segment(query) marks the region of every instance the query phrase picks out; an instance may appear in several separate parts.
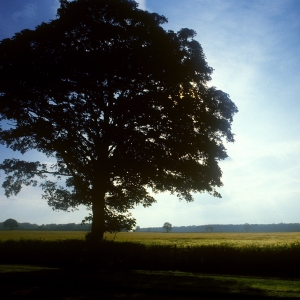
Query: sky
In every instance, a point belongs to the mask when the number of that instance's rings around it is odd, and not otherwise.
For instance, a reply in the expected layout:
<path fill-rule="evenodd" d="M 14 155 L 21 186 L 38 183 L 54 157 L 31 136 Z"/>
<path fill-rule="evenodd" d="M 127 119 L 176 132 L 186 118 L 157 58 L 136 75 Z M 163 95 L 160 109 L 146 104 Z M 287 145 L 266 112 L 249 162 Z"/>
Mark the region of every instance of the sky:
<path fill-rule="evenodd" d="M 300 0 L 184 0 L 139 0 L 140 8 L 166 16 L 169 22 L 163 28 L 177 31 L 183 28 L 191 28 L 197 32 L 196 40 L 202 45 L 209 66 L 214 69 L 211 84 L 228 94 L 240 111 L 234 118 L 232 129 L 235 134 L 235 143 L 225 143 L 229 158 L 219 163 L 223 173 L 222 181 L 224 185 L 218 190 L 222 195 L 221 199 L 205 194 L 194 194 L 194 202 L 188 203 L 166 193 L 156 195 L 157 202 L 149 208 L 137 207 L 131 212 L 140 227 L 161 227 L 165 221 L 175 226 L 215 224 L 235 224 L 300 223 Z M 40 224 L 59 223 L 79 223 L 89 212 L 84 208 L 72 213 L 54 212 L 41 197 L 41 192 L 38 188 L 26 187 L 17 196 L 5 197 L 3 188 L 0 188 L 0 222 L 12 217 L 19 222 L 27 222 Z M 0 0 L 0 40 L 26 28 L 33 29 L 37 25 L 55 18 L 59 0 Z M 28 160 L 48 161 L 42 154 L 31 152 L 23 156 L 1 146 L 0 151 L 0 162 L 4 159 L 13 157 Z M 4 178 L 3 173 L 0 178 L 0 185 Z"/>

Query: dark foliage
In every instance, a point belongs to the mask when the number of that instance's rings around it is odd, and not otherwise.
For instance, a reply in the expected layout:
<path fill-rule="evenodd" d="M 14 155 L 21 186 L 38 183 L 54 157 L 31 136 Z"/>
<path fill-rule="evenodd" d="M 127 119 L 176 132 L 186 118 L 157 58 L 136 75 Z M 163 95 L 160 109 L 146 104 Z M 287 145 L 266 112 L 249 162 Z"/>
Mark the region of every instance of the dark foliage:
<path fill-rule="evenodd" d="M 251 224 L 245 223 L 247 224 L 221 224 L 207 225 L 177 226 L 173 226 L 172 229 L 173 232 L 204 232 L 208 231 L 221 232 L 300 232 L 300 223 L 290 223 L 268 224 Z M 162 231 L 161 227 L 141 228 L 140 226 L 139 231 L 146 232 L 160 232 Z"/>
<path fill-rule="evenodd" d="M 56 159 L 56 163 L 50 166 L 36 162 L 28 162 L 7 158 L 0 166 L 7 176 L 3 184 L 6 196 L 19 193 L 22 185 L 36 185 L 42 180 L 43 196 L 54 209 L 71 210 L 82 204 L 92 208 L 92 235 L 96 240 L 101 239 L 104 231 L 117 231 L 122 228 L 131 229 L 136 221 L 127 212 L 137 204 L 148 206 L 156 201 L 148 190 L 155 192 L 169 191 L 188 201 L 193 201 L 192 192 L 207 192 L 215 196 L 220 196 L 216 189 L 222 185 L 221 172 L 218 161 L 227 157 L 224 141 L 234 142 L 230 124 L 237 109 L 226 93 L 208 86 L 213 69 L 207 65 L 201 45 L 194 39 L 195 31 L 188 29 L 183 29 L 176 33 L 162 29 L 161 24 L 167 21 L 165 17 L 137 9 L 136 1 L 128 0 L 62 0 L 57 19 L 40 25 L 34 30 L 23 30 L 10 39 L 3 40 L 0 44 L 0 120 L 11 125 L 0 130 L 0 142 L 14 150 L 24 152 L 34 149 Z"/>
<path fill-rule="evenodd" d="M 5 228 L 9 228 L 10 230 L 17 229 L 19 227 L 18 223 L 15 219 L 11 219 L 11 218 L 3 222 L 3 227 Z"/>
<path fill-rule="evenodd" d="M 56 267 L 85 268 L 97 268 L 136 270 L 174 270 L 207 273 L 232 274 L 266 276 L 299 277 L 300 259 L 300 243 L 294 243 L 286 245 L 266 246 L 260 247 L 256 245 L 238 248 L 228 245 L 209 245 L 190 247 L 183 247 L 155 245 L 146 246 L 142 244 L 125 242 L 104 241 L 96 247 L 84 241 L 77 240 L 43 241 L 21 240 L 0 242 L 0 264 L 26 264 Z"/>
<path fill-rule="evenodd" d="M 213 228 L 213 232 L 248 232 L 252 233 L 265 232 L 300 232 L 300 223 L 280 223 L 278 224 L 217 224 L 213 225 L 185 226 L 172 226 L 172 232 L 205 232 L 210 231 L 210 227 L 207 229 L 207 226 L 212 226 Z M 18 223 L 18 230 L 38 230 L 45 231 L 43 230 L 56 231 L 89 231 L 91 228 L 91 224 L 77 224 L 73 223 L 63 224 L 47 224 L 39 225 L 25 222 L 23 223 Z M 161 227 L 142 228 L 138 225 L 135 230 L 142 232 L 161 232 L 166 230 Z M 0 230 L 7 230 L 9 227 L 4 227 L 3 223 L 0 223 Z M 125 229 L 121 229 L 121 231 L 126 231 Z"/>
<path fill-rule="evenodd" d="M 22 222 L 24 223 L 18 223 L 18 230 L 35 231 L 88 231 L 92 228 L 90 224 L 77 224 L 73 223 L 63 224 L 43 224 L 41 225 L 33 224 L 26 222 Z M 7 230 L 7 228 L 3 226 L 0 226 L 0 230 Z"/>
<path fill-rule="evenodd" d="M 163 226 L 163 231 L 164 229 L 166 233 L 167 231 L 167 233 L 171 231 L 172 231 L 172 224 L 168 222 L 165 222 Z"/>

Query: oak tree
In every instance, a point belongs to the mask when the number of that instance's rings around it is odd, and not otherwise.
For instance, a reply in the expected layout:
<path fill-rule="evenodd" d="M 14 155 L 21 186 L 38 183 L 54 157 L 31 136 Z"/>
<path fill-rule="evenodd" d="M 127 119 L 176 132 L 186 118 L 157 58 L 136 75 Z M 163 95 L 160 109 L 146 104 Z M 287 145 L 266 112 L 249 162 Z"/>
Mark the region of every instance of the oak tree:
<path fill-rule="evenodd" d="M 168 191 L 187 201 L 193 201 L 192 193 L 207 192 L 219 198 L 216 188 L 221 186 L 221 170 L 217 162 L 227 158 L 224 141 L 234 142 L 231 130 L 232 117 L 238 110 L 227 94 L 209 85 L 213 69 L 207 65 L 201 45 L 194 38 L 196 33 L 190 29 L 182 29 L 178 32 L 163 29 L 161 25 L 168 20 L 163 16 L 138 9 L 137 3 L 132 0 L 60 0 L 60 6 L 55 20 L 37 26 L 35 30 L 24 30 L 0 42 L 0 117 L 3 125 L 0 134 L 0 142 L 15 151 L 25 152 L 34 149 L 56 160 L 53 165 L 12 159 L 5 159 L 0 167 L 7 175 L 3 183 L 6 197 L 20 192 L 22 185 L 42 185 L 43 196 L 54 209 L 71 210 L 83 204 L 91 208 L 92 229 L 91 236 L 94 240 L 101 240 L 104 232 L 132 228 L 136 222 L 127 211 L 137 204 L 148 206 L 155 202 L 154 193 Z"/>

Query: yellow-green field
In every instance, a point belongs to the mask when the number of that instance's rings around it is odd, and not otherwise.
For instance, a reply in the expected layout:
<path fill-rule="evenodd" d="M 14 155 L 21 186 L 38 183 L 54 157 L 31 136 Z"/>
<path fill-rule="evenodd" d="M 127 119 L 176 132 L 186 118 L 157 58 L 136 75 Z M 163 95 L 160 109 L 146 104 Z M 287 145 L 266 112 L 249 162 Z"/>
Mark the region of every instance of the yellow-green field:
<path fill-rule="evenodd" d="M 300 232 L 294 233 L 149 233 L 141 232 L 127 233 L 118 233 L 115 238 L 115 241 L 128 241 L 137 242 L 145 244 L 175 244 L 178 246 L 194 246 L 199 245 L 224 244 L 231 244 L 235 246 L 256 245 L 266 246 L 267 245 L 279 245 L 300 242 Z M 115 235 L 107 234 L 106 239 L 113 239 Z"/>
<path fill-rule="evenodd" d="M 76 239 L 84 239 L 87 232 L 79 231 L 33 231 L 9 230 L 7 231 L 0 231 L 0 241 L 13 240 L 18 240 L 23 239 L 28 240 L 55 240 Z"/>
<path fill-rule="evenodd" d="M 300 243 L 300 232 L 286 233 L 174 233 L 123 232 L 115 234 L 106 234 L 105 237 L 108 240 L 135 242 L 144 244 L 171 245 L 175 244 L 179 247 L 183 247 L 201 245 L 224 244 L 229 244 L 236 247 L 249 245 L 264 246 L 270 245 L 270 246 L 296 243 L 296 242 Z M 84 239 L 86 232 L 78 231 L 22 231 L 0 231 L 0 241 L 25 239 L 42 240 L 54 240 L 77 239 Z"/>

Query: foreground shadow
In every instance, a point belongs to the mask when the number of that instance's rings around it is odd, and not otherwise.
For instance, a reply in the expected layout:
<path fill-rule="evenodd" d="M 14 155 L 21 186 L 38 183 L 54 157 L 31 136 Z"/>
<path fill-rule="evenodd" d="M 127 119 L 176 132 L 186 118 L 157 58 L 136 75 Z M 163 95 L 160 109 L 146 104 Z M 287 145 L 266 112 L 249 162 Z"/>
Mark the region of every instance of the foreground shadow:
<path fill-rule="evenodd" d="M 244 283 L 238 282 L 233 278 L 228 277 L 220 279 L 216 277 L 191 275 L 187 273 L 173 272 L 162 272 L 95 270 L 90 270 L 86 269 L 80 270 L 52 269 L 36 270 L 30 269 L 28 270 L 24 269 L 20 271 L 14 269 L 7 272 L 0 272 L 0 277 L 1 299 L 59 299 L 63 300 L 78 299 L 114 299 L 118 298 L 127 299 L 255 299 L 275 299 L 268 296 L 260 289 L 252 288 Z M 286 299 L 286 297 L 276 297 L 276 299 Z M 292 297 L 288 297 L 288 299 L 297 299 Z"/>

